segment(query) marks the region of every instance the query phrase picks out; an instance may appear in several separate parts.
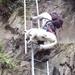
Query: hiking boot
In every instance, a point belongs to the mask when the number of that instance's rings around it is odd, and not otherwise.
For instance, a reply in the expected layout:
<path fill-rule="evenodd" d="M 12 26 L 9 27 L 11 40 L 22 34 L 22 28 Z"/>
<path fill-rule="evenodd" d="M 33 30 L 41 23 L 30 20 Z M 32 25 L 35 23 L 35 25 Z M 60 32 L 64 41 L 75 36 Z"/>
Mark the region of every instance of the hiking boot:
<path fill-rule="evenodd" d="M 46 55 L 40 60 L 43 62 L 44 62 L 48 61 L 50 57 L 48 56 L 50 55 Z"/>

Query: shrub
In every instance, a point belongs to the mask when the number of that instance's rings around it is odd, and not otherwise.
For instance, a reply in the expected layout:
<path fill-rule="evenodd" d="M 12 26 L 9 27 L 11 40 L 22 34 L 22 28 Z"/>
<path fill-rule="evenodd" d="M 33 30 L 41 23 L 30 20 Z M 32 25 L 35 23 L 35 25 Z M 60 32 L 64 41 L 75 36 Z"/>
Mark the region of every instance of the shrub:
<path fill-rule="evenodd" d="M 16 69 L 16 66 L 18 62 L 18 60 L 12 61 L 10 56 L 4 52 L 5 51 L 1 48 L 3 48 L 1 43 L 0 46 L 0 67 L 3 68 L 12 69 L 12 70 Z"/>

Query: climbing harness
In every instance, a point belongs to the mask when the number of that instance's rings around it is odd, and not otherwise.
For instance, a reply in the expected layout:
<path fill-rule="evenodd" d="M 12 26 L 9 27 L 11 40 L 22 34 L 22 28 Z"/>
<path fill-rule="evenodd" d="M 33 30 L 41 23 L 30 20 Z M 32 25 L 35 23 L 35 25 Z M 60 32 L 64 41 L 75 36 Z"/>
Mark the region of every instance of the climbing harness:
<path fill-rule="evenodd" d="M 46 24 L 43 28 L 44 29 L 47 31 L 52 33 L 55 34 L 49 25 Z"/>

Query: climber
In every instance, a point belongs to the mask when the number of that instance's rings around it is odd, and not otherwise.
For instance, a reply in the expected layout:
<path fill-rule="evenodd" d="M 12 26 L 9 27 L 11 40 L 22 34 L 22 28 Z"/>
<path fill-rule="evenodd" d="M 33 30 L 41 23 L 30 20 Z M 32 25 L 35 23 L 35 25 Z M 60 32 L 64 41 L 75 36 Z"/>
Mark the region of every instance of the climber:
<path fill-rule="evenodd" d="M 51 20 L 52 20 L 52 18 L 50 14 L 46 12 L 42 13 L 40 15 L 29 18 L 32 20 L 35 20 L 40 19 L 42 22 L 42 28 L 46 30 L 47 30 L 46 26 L 45 26 L 48 21 Z M 55 33 L 55 28 L 50 21 L 50 26 Z"/>
<path fill-rule="evenodd" d="M 47 31 L 53 34 L 53 35 L 56 35 L 56 31 L 58 28 L 62 27 L 63 21 L 62 18 L 60 18 L 60 16 L 57 15 L 57 13 L 54 12 L 52 14 L 49 14 L 50 13 L 45 12 L 37 16 L 31 17 L 30 20 L 36 20 L 39 19 L 42 20 L 42 29 L 45 29 Z M 38 32 L 37 34 L 37 37 L 36 38 L 38 37 L 39 39 L 38 38 L 36 42 L 38 42 L 38 45 L 40 45 L 40 49 L 45 49 L 45 51 L 43 50 L 43 51 L 40 51 L 35 54 L 35 56 L 38 55 L 42 53 L 45 55 L 44 56 L 41 60 L 42 61 L 45 62 L 45 61 L 49 60 L 49 54 L 51 53 L 51 50 L 52 50 L 51 48 L 55 45 L 57 44 L 57 39 L 56 36 L 55 36 L 55 42 L 50 42 L 48 46 L 48 42 L 50 40 L 52 41 L 52 39 L 53 37 L 51 37 L 51 35 L 49 36 L 49 38 L 46 37 L 46 36 L 43 36 L 43 38 L 42 39 L 45 38 L 44 40 L 40 40 L 40 37 L 42 35 L 42 33 L 44 33 L 44 32 L 40 32 L 35 30 L 35 32 Z M 46 43 L 47 45 L 44 44 L 46 40 L 47 40 L 47 42 Z M 46 34 L 48 36 L 49 34 Z M 39 36 L 38 34 L 40 34 Z M 43 43 L 44 45 L 42 45 Z M 53 45 L 51 46 L 51 44 Z M 34 33 L 34 30 L 33 33 Z M 56 43 L 54 44 L 54 43 Z M 31 32 L 32 33 L 32 32 Z M 34 34 L 33 34 L 34 35 Z M 33 38 L 34 39 L 34 38 Z M 46 39 L 46 40 L 45 40 Z M 48 39 L 48 40 L 47 39 Z"/>
<path fill-rule="evenodd" d="M 42 13 L 40 15 L 36 16 L 30 18 L 30 20 L 35 20 L 39 19 L 42 20 L 42 28 L 48 31 L 53 33 L 53 31 L 56 36 L 57 29 L 61 27 L 62 27 L 63 21 L 63 19 L 59 16 L 58 15 L 56 12 L 54 12 L 50 14 L 46 12 Z"/>

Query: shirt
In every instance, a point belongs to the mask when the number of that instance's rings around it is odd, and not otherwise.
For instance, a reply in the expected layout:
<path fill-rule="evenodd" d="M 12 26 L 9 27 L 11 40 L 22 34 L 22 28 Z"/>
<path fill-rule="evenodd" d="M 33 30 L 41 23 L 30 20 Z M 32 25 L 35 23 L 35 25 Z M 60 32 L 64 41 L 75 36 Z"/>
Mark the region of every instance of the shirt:
<path fill-rule="evenodd" d="M 47 21 L 52 20 L 52 18 L 50 14 L 46 12 L 42 13 L 40 15 L 32 17 L 33 20 L 42 19 L 42 27 L 45 25 Z"/>

